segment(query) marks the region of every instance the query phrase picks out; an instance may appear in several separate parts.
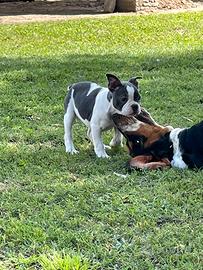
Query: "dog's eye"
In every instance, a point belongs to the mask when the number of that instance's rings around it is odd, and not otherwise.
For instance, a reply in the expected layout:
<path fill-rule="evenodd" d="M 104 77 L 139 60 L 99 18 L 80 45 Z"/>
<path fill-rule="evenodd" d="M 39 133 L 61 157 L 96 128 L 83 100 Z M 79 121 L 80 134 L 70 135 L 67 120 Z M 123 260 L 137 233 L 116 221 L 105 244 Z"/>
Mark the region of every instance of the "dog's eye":
<path fill-rule="evenodd" d="M 128 101 L 127 100 L 127 97 L 121 97 L 121 101 L 124 102 Z"/>
<path fill-rule="evenodd" d="M 139 95 L 136 99 L 135 97 L 135 101 L 140 102 L 141 98 Z"/>

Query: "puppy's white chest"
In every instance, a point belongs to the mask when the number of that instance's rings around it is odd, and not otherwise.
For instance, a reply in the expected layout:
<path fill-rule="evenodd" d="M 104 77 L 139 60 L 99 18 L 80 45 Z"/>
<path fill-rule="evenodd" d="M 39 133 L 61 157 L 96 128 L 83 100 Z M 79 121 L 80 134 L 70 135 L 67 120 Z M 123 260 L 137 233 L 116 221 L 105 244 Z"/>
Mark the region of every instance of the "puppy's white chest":
<path fill-rule="evenodd" d="M 183 160 L 181 155 L 174 154 L 176 155 L 173 156 L 173 160 L 171 162 L 172 167 L 176 167 L 182 169 L 184 169 L 188 168 L 188 167 Z"/>
<path fill-rule="evenodd" d="M 173 154 L 174 152 L 173 158 L 171 162 L 172 167 L 176 167 L 181 169 L 185 169 L 188 168 L 187 164 L 183 161 L 182 156 L 181 150 L 180 148 L 179 139 L 178 137 L 179 133 L 184 129 L 177 128 L 173 130 L 172 129 L 170 136 L 170 138 L 173 143 Z"/>

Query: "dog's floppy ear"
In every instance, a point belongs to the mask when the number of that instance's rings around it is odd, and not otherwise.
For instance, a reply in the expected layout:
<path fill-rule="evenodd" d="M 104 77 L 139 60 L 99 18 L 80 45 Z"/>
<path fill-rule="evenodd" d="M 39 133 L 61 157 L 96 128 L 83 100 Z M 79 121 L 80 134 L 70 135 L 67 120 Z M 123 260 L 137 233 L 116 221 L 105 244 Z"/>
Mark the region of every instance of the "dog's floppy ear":
<path fill-rule="evenodd" d="M 133 84 L 135 87 L 136 85 L 137 90 L 138 88 L 138 84 L 139 86 L 137 79 L 142 79 L 142 77 L 140 76 L 136 77 L 134 77 L 130 79 L 129 78 L 129 82 Z"/>
<path fill-rule="evenodd" d="M 139 115 L 136 116 L 137 119 L 142 122 L 146 123 L 150 125 L 158 126 L 158 122 L 157 124 L 156 122 L 152 117 L 147 110 L 142 107 L 141 106 L 141 111 Z"/>
<path fill-rule="evenodd" d="M 121 81 L 114 75 L 110 74 L 106 74 L 108 81 L 108 89 L 112 92 L 114 92 L 117 87 L 122 85 Z"/>

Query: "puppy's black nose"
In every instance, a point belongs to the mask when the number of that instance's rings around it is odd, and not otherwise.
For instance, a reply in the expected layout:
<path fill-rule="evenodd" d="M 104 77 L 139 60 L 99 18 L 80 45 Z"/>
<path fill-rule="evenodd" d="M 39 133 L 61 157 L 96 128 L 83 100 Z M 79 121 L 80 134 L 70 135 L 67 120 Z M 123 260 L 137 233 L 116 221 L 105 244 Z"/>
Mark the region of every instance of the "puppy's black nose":
<path fill-rule="evenodd" d="M 138 113 L 137 112 L 139 108 L 139 105 L 138 104 L 134 104 L 130 107 L 132 108 L 134 113 Z"/>

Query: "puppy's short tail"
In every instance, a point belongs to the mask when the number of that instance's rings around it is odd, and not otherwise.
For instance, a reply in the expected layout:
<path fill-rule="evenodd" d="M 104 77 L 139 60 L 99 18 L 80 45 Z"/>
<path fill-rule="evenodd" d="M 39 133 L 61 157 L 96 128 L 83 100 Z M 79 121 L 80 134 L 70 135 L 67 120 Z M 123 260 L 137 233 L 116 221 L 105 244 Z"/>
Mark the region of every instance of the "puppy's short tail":
<path fill-rule="evenodd" d="M 66 112 L 69 102 L 70 102 L 73 88 L 72 84 L 71 86 L 70 84 L 67 88 L 67 94 L 64 101 L 64 108 L 65 112 Z"/>
<path fill-rule="evenodd" d="M 67 88 L 67 92 L 71 92 L 69 91 L 72 90 L 73 86 L 72 83 L 71 85 L 68 85 Z"/>

